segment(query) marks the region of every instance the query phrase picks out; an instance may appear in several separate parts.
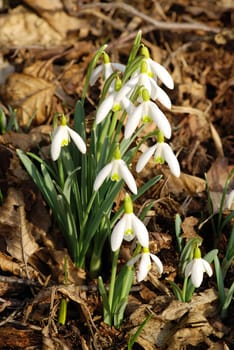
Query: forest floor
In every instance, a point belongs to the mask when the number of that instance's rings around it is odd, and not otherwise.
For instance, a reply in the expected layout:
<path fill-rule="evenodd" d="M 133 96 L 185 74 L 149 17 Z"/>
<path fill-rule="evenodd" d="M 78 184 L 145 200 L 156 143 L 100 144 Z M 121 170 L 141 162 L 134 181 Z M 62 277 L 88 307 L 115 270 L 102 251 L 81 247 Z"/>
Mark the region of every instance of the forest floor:
<path fill-rule="evenodd" d="M 227 176 L 234 167 L 234 31 L 234 7 L 232 1 L 218 0 L 100 1 L 48 0 L 22 1 L 0 1 L 0 107 L 9 121 L 16 120 L 7 132 L 0 135 L 0 187 L 1 191 L 0 222 L 0 349 L 127 349 L 128 343 L 148 314 L 153 313 L 134 344 L 132 349 L 206 349 L 225 350 L 234 348 L 234 302 L 230 304 L 228 316 L 224 319 L 220 318 L 217 285 L 215 274 L 210 278 L 204 275 L 204 281 L 189 303 L 181 303 L 174 297 L 168 281 L 181 282 L 177 273 L 179 259 L 175 234 L 175 215 L 179 213 L 182 220 L 182 237 L 186 240 L 198 236 L 203 239 L 203 254 L 218 247 L 220 260 L 224 257 L 233 223 L 229 222 L 222 231 L 216 247 L 212 220 L 216 221 Z M 69 285 L 64 285 L 64 256 L 68 254 L 64 241 L 41 195 L 18 158 L 16 149 L 38 153 L 39 148 L 48 153 L 54 113 L 64 113 L 72 118 L 76 101 L 81 97 L 88 66 L 96 51 L 103 44 L 108 43 L 107 51 L 114 62 L 125 63 L 135 37 L 140 29 L 144 44 L 149 48 L 152 58 L 164 66 L 172 75 L 175 85 L 174 90 L 168 92 L 172 101 L 172 109 L 166 113 L 173 130 L 170 142 L 181 166 L 182 175 L 178 178 L 171 176 L 166 164 L 160 167 L 150 164 L 142 174 L 134 174 L 139 185 L 154 175 L 163 174 L 162 179 L 135 204 L 139 212 L 146 202 L 153 199 L 154 204 L 146 218 L 152 248 L 162 261 L 165 268 L 159 279 L 154 270 L 149 273 L 148 279 L 141 283 L 135 283 L 130 294 L 124 322 L 119 330 L 104 324 L 102 317 L 102 306 L 96 280 L 76 269 L 68 258 Z M 66 325 L 59 325 L 57 321 L 61 296 L 68 299 L 68 312 Z M 92 119 L 99 94 L 98 90 L 89 94 L 87 100 L 87 118 Z M 234 279 L 234 266 L 233 261 L 224 280 L 225 288 L 229 289 Z M 233 204 L 228 208 L 223 207 L 222 220 L 226 218 L 233 209 Z M 209 209 L 207 182 L 210 191 L 213 213 Z M 228 192 L 234 189 L 234 176 L 228 185 Z"/>

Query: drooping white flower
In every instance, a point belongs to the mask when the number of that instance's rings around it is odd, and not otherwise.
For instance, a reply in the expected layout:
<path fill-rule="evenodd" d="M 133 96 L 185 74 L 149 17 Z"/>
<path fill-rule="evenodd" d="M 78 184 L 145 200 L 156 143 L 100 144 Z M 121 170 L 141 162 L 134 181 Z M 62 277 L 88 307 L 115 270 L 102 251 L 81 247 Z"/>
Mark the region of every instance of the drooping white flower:
<path fill-rule="evenodd" d="M 129 113 L 127 122 L 125 128 L 124 137 L 127 138 L 131 137 L 141 120 L 144 122 L 147 122 L 151 120 L 155 122 L 157 126 L 163 133 L 167 138 L 171 138 L 171 126 L 163 112 L 159 109 L 155 103 L 150 100 L 149 94 L 147 89 L 142 89 L 142 96 L 143 102 L 138 105 L 131 113 Z"/>
<path fill-rule="evenodd" d="M 144 46 L 143 46 L 141 51 L 144 56 L 145 56 L 144 61 L 147 64 L 148 72 L 152 74 L 152 76 L 157 82 L 157 78 L 159 78 L 163 83 L 165 85 L 170 89 L 173 89 L 174 87 L 174 83 L 172 78 L 168 71 L 161 65 L 150 58 L 150 55 L 148 49 Z"/>
<path fill-rule="evenodd" d="M 107 116 L 108 114 L 111 110 L 115 112 L 118 111 L 123 110 L 127 110 L 132 104 L 128 97 L 129 94 L 132 88 L 128 83 L 122 86 L 121 80 L 117 78 L 115 84 L 115 90 L 110 93 L 103 101 L 98 108 L 96 116 L 96 123 L 98 124 L 102 122 Z"/>
<path fill-rule="evenodd" d="M 125 213 L 115 226 L 112 232 L 111 237 L 111 248 L 113 252 L 119 249 L 123 240 L 130 241 L 136 237 L 139 242 L 142 246 L 148 246 L 149 242 L 148 232 L 144 224 L 133 212 L 133 207 L 132 202 L 130 196 L 126 193 L 125 199 L 125 203 L 124 207 L 125 209 Z"/>
<path fill-rule="evenodd" d="M 120 181 L 122 178 L 131 191 L 135 194 L 137 193 L 137 188 L 135 180 L 133 176 L 129 170 L 124 160 L 121 159 L 121 155 L 119 149 L 120 148 L 117 148 L 115 153 L 114 158 L 111 162 L 104 166 L 97 176 L 94 183 L 94 191 L 98 191 L 98 190 L 106 179 L 109 178 L 113 181 Z"/>
<path fill-rule="evenodd" d="M 82 153 L 86 153 L 86 146 L 83 140 L 78 133 L 66 125 L 66 120 L 65 116 L 62 116 L 61 125 L 57 127 L 56 128 L 53 132 L 52 134 L 51 153 L 51 157 L 53 161 L 56 161 L 59 157 L 61 150 L 62 147 L 68 145 L 71 138 L 75 144 L 80 151 Z"/>
<path fill-rule="evenodd" d="M 110 60 L 108 54 L 104 52 L 103 55 L 103 63 L 97 66 L 93 71 L 90 78 L 90 84 L 92 87 L 100 76 L 103 76 L 104 81 L 105 81 L 110 77 L 113 72 L 117 70 L 121 72 L 124 72 L 126 66 L 122 64 L 118 63 L 110 62 Z"/>
<path fill-rule="evenodd" d="M 185 276 L 187 279 L 190 275 L 191 277 L 192 283 L 196 288 L 200 287 L 201 284 L 203 280 L 203 275 L 205 271 L 207 273 L 209 277 L 211 277 L 213 273 L 212 269 L 209 263 L 205 260 L 201 258 L 201 253 L 199 248 L 197 247 L 195 251 L 195 258 L 191 261 L 188 264 L 185 269 Z"/>
<path fill-rule="evenodd" d="M 143 250 L 141 254 L 139 254 L 128 262 L 128 265 L 131 265 L 138 261 L 140 258 L 140 262 L 138 268 L 137 277 L 137 281 L 140 282 L 145 279 L 152 266 L 151 259 L 156 265 L 159 274 L 162 274 L 163 270 L 163 265 L 160 259 L 155 255 L 151 253 L 150 252 L 148 247 L 143 247 Z"/>
<path fill-rule="evenodd" d="M 128 82 L 128 85 L 132 87 L 133 90 L 136 86 L 141 87 L 142 87 L 148 90 L 149 96 L 154 100 L 158 99 L 157 100 L 163 105 L 170 110 L 171 106 L 171 101 L 169 97 L 164 90 L 160 88 L 156 82 L 152 77 L 150 72 L 148 71 L 148 67 L 146 62 L 143 60 L 141 63 L 140 70 L 135 71 L 132 77 Z"/>
<path fill-rule="evenodd" d="M 154 161 L 157 163 L 162 164 L 166 161 L 169 167 L 171 172 L 174 176 L 179 177 L 180 175 L 180 166 L 178 161 L 171 148 L 167 143 L 158 141 L 159 142 L 149 148 L 142 154 L 138 160 L 136 167 L 136 171 L 139 172 L 143 169 L 152 156 L 154 155 Z"/>

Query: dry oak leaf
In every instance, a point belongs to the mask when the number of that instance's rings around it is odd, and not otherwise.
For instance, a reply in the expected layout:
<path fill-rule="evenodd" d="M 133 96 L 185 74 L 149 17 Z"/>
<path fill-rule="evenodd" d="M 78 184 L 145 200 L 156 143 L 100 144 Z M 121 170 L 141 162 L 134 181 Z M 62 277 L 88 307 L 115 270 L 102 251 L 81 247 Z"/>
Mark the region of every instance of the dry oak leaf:
<path fill-rule="evenodd" d="M 155 299 L 155 305 L 142 305 L 137 308 L 135 312 L 131 314 L 130 319 L 133 325 L 133 327 L 130 332 L 133 336 L 135 334 L 139 326 L 145 319 L 147 315 L 152 310 L 153 316 L 143 328 L 136 342 L 141 345 L 145 349 L 165 349 L 176 350 L 187 345 L 191 345 L 196 346 L 202 342 L 206 342 L 206 339 L 211 335 L 220 338 L 223 336 L 223 332 L 217 331 L 209 321 L 208 317 L 215 317 L 218 313 L 218 295 L 213 289 L 209 289 L 204 292 L 199 294 L 195 294 L 191 302 L 189 303 L 182 303 L 169 296 L 160 296 Z M 162 312 L 156 310 L 158 309 L 158 305 L 164 305 Z"/>
<path fill-rule="evenodd" d="M 39 125 L 45 122 L 49 116 L 51 112 L 52 104 L 52 100 L 55 90 L 55 85 L 45 80 L 40 78 L 36 78 L 30 75 L 26 74 L 13 73 L 13 74 L 9 76 L 5 89 L 4 94 L 8 104 L 16 108 L 17 110 L 16 114 L 18 119 L 18 123 L 22 126 L 28 126 L 33 116 L 33 123 Z"/>
<path fill-rule="evenodd" d="M 23 47 L 33 45 L 49 47 L 54 46 L 61 43 L 63 39 L 60 33 L 53 29 L 44 19 L 29 11 L 22 6 L 18 6 L 9 12 L 9 14 L 2 15 L 0 18 L 0 42 L 1 46 L 10 47 Z"/>
<path fill-rule="evenodd" d="M 22 193 L 16 189 L 10 188 L 7 197 L 4 202 L 0 209 L 0 230 L 1 236 L 5 239 L 8 253 L 19 261 L 26 263 L 31 255 L 33 255 L 39 248 L 39 247 L 33 235 L 33 225 L 27 221 L 25 214 L 23 199 Z"/>

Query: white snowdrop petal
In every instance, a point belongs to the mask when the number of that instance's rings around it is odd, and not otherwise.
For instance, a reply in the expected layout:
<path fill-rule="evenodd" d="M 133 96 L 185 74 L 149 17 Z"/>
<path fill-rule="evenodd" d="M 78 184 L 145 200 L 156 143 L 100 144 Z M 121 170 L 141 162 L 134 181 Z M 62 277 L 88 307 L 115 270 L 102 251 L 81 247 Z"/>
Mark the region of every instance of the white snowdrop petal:
<path fill-rule="evenodd" d="M 136 129 L 142 117 L 143 111 L 143 104 L 140 104 L 140 105 L 136 107 L 134 112 L 130 115 L 129 116 L 126 124 L 125 127 L 124 135 L 125 139 L 130 138 Z"/>
<path fill-rule="evenodd" d="M 62 143 L 64 140 L 68 140 L 69 138 L 66 126 L 58 126 L 54 131 L 52 135 L 51 152 L 51 157 L 53 161 L 56 161 L 59 157 L 61 151 Z"/>
<path fill-rule="evenodd" d="M 191 261 L 186 265 L 185 272 L 185 277 L 187 278 L 191 275 L 192 271 L 193 264 L 193 260 Z"/>
<path fill-rule="evenodd" d="M 139 172 L 143 169 L 156 150 L 157 144 L 149 148 L 142 154 L 138 160 L 136 167 L 136 171 Z"/>
<path fill-rule="evenodd" d="M 209 277 L 211 277 L 213 273 L 213 271 L 209 263 L 204 259 L 202 259 L 203 268 L 206 273 L 207 273 Z"/>
<path fill-rule="evenodd" d="M 132 241 L 134 239 L 135 235 L 133 231 L 132 225 L 132 221 L 133 213 L 126 213 L 124 214 L 125 222 L 125 227 L 124 240 L 126 240 L 128 242 Z"/>
<path fill-rule="evenodd" d="M 174 176 L 179 177 L 180 175 L 180 166 L 178 161 L 171 148 L 167 143 L 163 143 L 163 156 L 166 161 L 167 162 L 171 172 Z"/>
<path fill-rule="evenodd" d="M 115 93 L 113 93 L 106 98 L 104 100 L 98 108 L 96 116 L 96 123 L 98 124 L 102 122 L 106 117 L 110 110 L 112 109 L 114 102 Z"/>
<path fill-rule="evenodd" d="M 160 274 L 162 274 L 163 270 L 163 265 L 161 261 L 156 255 L 152 254 L 150 254 L 150 256 L 156 265 L 157 269 Z"/>
<path fill-rule="evenodd" d="M 128 168 L 126 164 L 123 160 L 120 160 L 120 161 L 119 169 L 120 175 L 127 185 L 132 192 L 132 193 L 137 194 L 137 188 L 135 180 L 133 176 Z"/>
<path fill-rule="evenodd" d="M 94 85 L 101 74 L 103 70 L 104 66 L 103 64 L 99 65 L 93 70 L 93 71 L 90 78 L 90 86 L 93 86 Z"/>
<path fill-rule="evenodd" d="M 107 80 L 113 72 L 112 65 L 111 63 L 105 63 L 104 66 L 104 80 Z"/>
<path fill-rule="evenodd" d="M 137 276 L 137 281 L 140 282 L 145 279 L 151 267 L 151 264 L 150 257 L 149 253 L 143 253 L 140 261 Z"/>
<path fill-rule="evenodd" d="M 132 214 L 132 225 L 134 233 L 138 240 L 142 247 L 148 247 L 149 243 L 149 235 L 147 230 L 143 222 L 134 214 Z"/>
<path fill-rule="evenodd" d="M 153 100 L 155 100 L 157 98 L 158 94 L 158 89 L 159 87 L 153 78 L 149 77 L 148 76 L 148 81 L 150 85 L 150 95 Z"/>
<path fill-rule="evenodd" d="M 141 255 L 142 254 L 139 254 L 137 255 L 129 260 L 128 259 L 127 266 L 132 266 L 133 265 L 140 259 Z"/>
<path fill-rule="evenodd" d="M 171 136 L 171 128 L 170 124 L 168 120 L 164 114 L 158 107 L 156 104 L 151 101 L 149 101 L 148 106 L 150 113 L 151 117 L 154 121 L 158 127 L 163 133 L 165 137 L 169 139 Z"/>
<path fill-rule="evenodd" d="M 132 103 L 130 99 L 125 97 L 124 99 L 123 97 L 122 103 L 122 107 L 128 114 L 129 115 L 130 115 L 135 112 L 135 108 L 136 108 L 134 104 Z"/>
<path fill-rule="evenodd" d="M 173 89 L 174 87 L 174 83 L 172 78 L 168 71 L 161 65 L 160 64 L 156 62 L 149 58 L 150 62 L 151 69 L 156 76 L 157 77 L 170 89 Z"/>
<path fill-rule="evenodd" d="M 122 217 L 115 226 L 112 232 L 111 237 L 111 247 L 112 251 L 115 251 L 119 249 L 123 240 L 125 228 L 125 221 L 124 217 Z"/>
<path fill-rule="evenodd" d="M 171 109 L 171 101 L 169 97 L 165 91 L 158 86 L 157 87 L 157 92 L 156 99 L 164 106 L 169 109 Z"/>
<path fill-rule="evenodd" d="M 95 180 L 94 185 L 94 191 L 98 191 L 98 190 L 101 186 L 107 177 L 109 177 L 111 173 L 113 165 L 113 162 L 111 162 L 102 168 L 102 169 L 98 174 Z"/>
<path fill-rule="evenodd" d="M 112 62 L 111 64 L 114 69 L 119 71 L 123 73 L 126 67 L 124 64 L 116 63 L 117 62 Z"/>
<path fill-rule="evenodd" d="M 203 279 L 203 265 L 201 259 L 194 259 L 193 262 L 191 277 L 192 282 L 193 284 L 196 288 L 200 287 L 201 284 Z"/>
<path fill-rule="evenodd" d="M 82 153 L 86 153 L 86 145 L 85 143 L 78 133 L 71 129 L 72 128 L 67 127 L 68 132 L 71 138 L 77 147 L 80 151 Z"/>

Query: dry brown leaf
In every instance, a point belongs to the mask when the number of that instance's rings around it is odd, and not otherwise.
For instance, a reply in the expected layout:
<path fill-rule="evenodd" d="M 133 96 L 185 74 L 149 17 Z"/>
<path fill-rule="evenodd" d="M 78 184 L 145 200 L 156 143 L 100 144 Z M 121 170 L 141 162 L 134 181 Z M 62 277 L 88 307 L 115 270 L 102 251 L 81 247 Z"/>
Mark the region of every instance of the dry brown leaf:
<path fill-rule="evenodd" d="M 36 62 L 29 66 L 26 66 L 23 71 L 23 73 L 31 76 L 36 78 L 40 78 L 44 79 L 48 82 L 52 81 L 55 77 L 53 70 L 52 61 L 53 60 L 45 61 L 37 60 Z"/>
<path fill-rule="evenodd" d="M 190 175 L 183 173 L 182 172 L 179 178 L 178 178 L 174 176 L 170 173 L 170 170 L 163 167 L 162 172 L 167 180 L 164 187 L 163 186 L 162 195 L 167 195 L 169 191 L 169 193 L 179 194 L 183 192 L 190 195 L 196 195 L 200 193 L 205 191 L 206 187 L 206 183 L 205 180 L 195 176 Z"/>
<path fill-rule="evenodd" d="M 25 126 L 29 125 L 32 117 L 34 117 L 33 122 L 36 124 L 41 124 L 46 121 L 49 116 L 51 112 L 52 98 L 54 94 L 55 90 L 55 85 L 45 80 L 40 78 L 36 78 L 30 75 L 25 74 L 13 73 L 8 79 L 4 94 L 8 104 L 18 109 L 16 113 L 18 121 L 21 126 Z"/>
<path fill-rule="evenodd" d="M 226 181 L 229 174 L 234 168 L 234 165 L 229 165 L 228 162 L 228 158 L 221 157 L 223 158 L 217 158 L 210 168 L 208 172 L 207 173 L 207 177 L 209 189 L 212 191 L 218 191 L 222 192 L 225 186 Z M 234 189 L 234 174 L 229 185 L 229 190 Z"/>
<path fill-rule="evenodd" d="M 182 223 L 181 225 L 183 232 L 182 237 L 188 239 L 194 238 L 195 237 L 199 237 L 199 235 L 197 235 L 196 230 L 195 231 L 194 226 L 198 225 L 199 219 L 192 216 L 190 217 L 186 217 Z"/>
<path fill-rule="evenodd" d="M 47 141 L 49 144 L 51 130 L 52 130 L 51 126 L 44 126 L 42 130 L 42 128 L 31 130 L 29 134 L 23 133 L 19 133 L 11 131 L 8 132 L 2 135 L 0 135 L 0 144 L 7 145 L 12 145 L 16 148 L 18 148 L 26 152 L 36 147 L 42 143 L 42 142 L 46 143 Z"/>
<path fill-rule="evenodd" d="M 45 261 L 49 267 L 52 273 L 54 279 L 57 279 L 59 283 L 65 283 L 65 277 L 64 279 L 65 269 L 65 257 L 67 261 L 66 267 L 67 277 L 68 280 L 67 283 L 71 284 L 72 283 L 76 285 L 80 285 L 83 284 L 86 277 L 86 274 L 84 270 L 80 269 L 77 268 L 72 261 L 66 250 L 60 250 L 50 249 L 47 253 L 47 261 Z M 48 259 L 48 256 L 50 256 L 50 259 Z"/>
<path fill-rule="evenodd" d="M 147 315 L 152 310 L 153 316 L 146 324 L 143 329 L 136 342 L 147 349 L 165 349 L 176 350 L 187 345 L 192 345 L 196 346 L 202 342 L 206 342 L 206 339 L 211 335 L 220 338 L 223 336 L 223 332 L 215 329 L 213 325 L 209 322 L 208 317 L 212 317 L 218 313 L 218 297 L 216 293 L 213 289 L 209 289 L 202 293 L 195 294 L 191 302 L 189 303 L 183 303 L 171 297 L 166 296 L 156 297 L 154 306 L 142 305 L 137 308 L 135 312 L 131 314 L 130 318 L 134 327 L 130 333 L 134 335 L 139 326 L 145 319 Z M 161 305 L 161 313 L 159 310 L 159 305 Z"/>
<path fill-rule="evenodd" d="M 23 47 L 33 45 L 50 47 L 60 43 L 63 39 L 60 33 L 56 31 L 43 19 L 39 17 L 35 14 L 29 11 L 22 6 L 17 6 L 15 9 L 11 10 L 9 14 L 2 15 L 0 18 L 0 42 L 1 46 L 10 47 Z"/>
<path fill-rule="evenodd" d="M 63 37 L 66 37 L 68 31 L 76 31 L 86 24 L 87 26 L 87 22 L 84 22 L 82 19 L 68 15 L 64 10 L 61 1 L 57 0 L 52 2 L 48 0 L 23 0 L 32 8 L 42 17 L 46 20 L 51 27 Z"/>
<path fill-rule="evenodd" d="M 25 264 L 27 263 L 28 259 L 33 253 L 39 249 L 39 247 L 35 240 L 32 233 L 33 225 L 28 222 L 25 216 L 24 205 L 22 196 L 21 192 L 20 192 L 15 189 L 11 188 L 8 193 L 8 195 L 3 204 L 0 208 L 0 231 L 6 242 L 7 250 L 11 256 L 24 263 Z"/>

